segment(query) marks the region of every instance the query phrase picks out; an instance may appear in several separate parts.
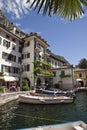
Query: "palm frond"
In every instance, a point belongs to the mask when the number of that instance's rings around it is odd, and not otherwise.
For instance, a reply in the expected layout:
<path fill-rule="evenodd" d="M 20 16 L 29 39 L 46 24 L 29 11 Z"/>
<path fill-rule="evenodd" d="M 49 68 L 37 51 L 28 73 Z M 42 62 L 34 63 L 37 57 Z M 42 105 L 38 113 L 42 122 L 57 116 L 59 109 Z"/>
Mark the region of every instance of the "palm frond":
<path fill-rule="evenodd" d="M 41 10 L 42 8 L 43 12 L 43 15 L 46 15 L 48 12 L 48 15 L 52 15 L 55 14 L 59 16 L 64 18 L 68 18 L 70 20 L 74 20 L 82 16 L 83 16 L 83 15 L 85 12 L 85 7 L 87 7 L 87 0 L 34 0 L 31 2 L 31 0 L 27 0 L 27 2 L 31 3 L 30 7 L 30 8 L 34 8 L 35 11 L 37 9 L 38 14 Z"/>

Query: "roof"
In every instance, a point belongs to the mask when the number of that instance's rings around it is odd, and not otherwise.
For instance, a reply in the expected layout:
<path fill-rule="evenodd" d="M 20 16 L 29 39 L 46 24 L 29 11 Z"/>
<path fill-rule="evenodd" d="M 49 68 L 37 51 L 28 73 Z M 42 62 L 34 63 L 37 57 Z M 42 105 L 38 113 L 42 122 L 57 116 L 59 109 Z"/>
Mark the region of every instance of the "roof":
<path fill-rule="evenodd" d="M 73 69 L 73 65 L 64 65 L 62 66 L 61 66 L 57 68 L 52 68 L 52 70 L 56 70 L 67 69 Z"/>
<path fill-rule="evenodd" d="M 43 38 L 41 37 L 43 36 L 37 35 L 39 34 L 35 32 L 31 32 L 31 33 L 25 36 L 24 39 L 26 39 L 26 38 L 34 36 L 38 38 L 42 41 L 48 46 L 50 46 L 47 41 Z"/>
<path fill-rule="evenodd" d="M 27 35 L 17 27 L 11 22 L 7 19 L 7 18 L 0 9 L 0 24 L 6 28 L 4 29 L 6 29 L 10 32 L 12 32 L 14 29 L 15 27 L 16 31 L 18 31 L 21 36 Z M 15 33 L 15 35 L 16 35 L 16 34 Z M 20 36 L 19 35 L 19 37 L 20 37 Z"/>
<path fill-rule="evenodd" d="M 51 57 L 52 57 L 66 64 L 66 65 L 70 65 L 70 64 L 64 57 L 59 55 L 55 55 L 54 53 L 50 52 Z"/>
<path fill-rule="evenodd" d="M 11 36 L 12 35 L 21 40 L 23 40 L 21 38 L 7 29 L 6 26 L 5 26 L 1 24 L 0 23 L 0 28 L 7 32 L 8 34 L 9 32 Z"/>

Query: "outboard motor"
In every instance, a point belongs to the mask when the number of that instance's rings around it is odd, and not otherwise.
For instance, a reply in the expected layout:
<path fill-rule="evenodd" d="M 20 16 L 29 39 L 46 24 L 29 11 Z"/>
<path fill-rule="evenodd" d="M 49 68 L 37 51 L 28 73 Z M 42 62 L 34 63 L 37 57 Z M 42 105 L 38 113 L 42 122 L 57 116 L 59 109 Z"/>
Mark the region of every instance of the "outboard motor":
<path fill-rule="evenodd" d="M 76 94 L 73 92 L 67 92 L 66 95 L 68 97 L 76 97 Z"/>

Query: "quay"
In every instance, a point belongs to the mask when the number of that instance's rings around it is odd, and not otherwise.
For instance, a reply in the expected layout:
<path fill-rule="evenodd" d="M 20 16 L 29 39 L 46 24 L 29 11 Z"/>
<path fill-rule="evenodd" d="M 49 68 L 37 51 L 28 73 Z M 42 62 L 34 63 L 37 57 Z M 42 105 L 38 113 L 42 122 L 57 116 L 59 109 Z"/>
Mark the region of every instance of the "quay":
<path fill-rule="evenodd" d="M 6 105 L 5 104 L 15 100 L 18 100 L 19 99 L 19 95 L 24 94 L 29 94 L 30 91 L 19 91 L 15 92 L 8 92 L 0 93 L 0 106 Z M 87 91 L 87 87 L 80 87 L 78 88 L 77 88 L 73 91 L 76 92 L 83 91 Z"/>
<path fill-rule="evenodd" d="M 28 91 L 20 91 L 18 92 L 10 92 L 6 93 L 8 92 L 2 93 L 0 93 L 0 106 L 6 105 L 5 104 L 15 100 L 19 99 L 19 95 L 22 94 L 28 94 L 30 92 Z"/>

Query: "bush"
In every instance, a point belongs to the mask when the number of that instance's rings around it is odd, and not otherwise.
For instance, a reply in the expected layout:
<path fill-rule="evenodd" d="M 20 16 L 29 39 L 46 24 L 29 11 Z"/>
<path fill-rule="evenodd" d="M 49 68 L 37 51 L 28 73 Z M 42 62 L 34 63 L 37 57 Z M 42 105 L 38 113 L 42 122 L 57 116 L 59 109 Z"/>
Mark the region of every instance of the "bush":
<path fill-rule="evenodd" d="M 0 86 L 0 92 L 2 92 L 3 93 L 5 89 L 5 87 L 4 86 Z"/>
<path fill-rule="evenodd" d="M 87 87 L 87 84 L 84 86 Z"/>
<path fill-rule="evenodd" d="M 22 89 L 24 91 L 29 91 L 29 87 L 27 86 L 23 86 Z"/>

